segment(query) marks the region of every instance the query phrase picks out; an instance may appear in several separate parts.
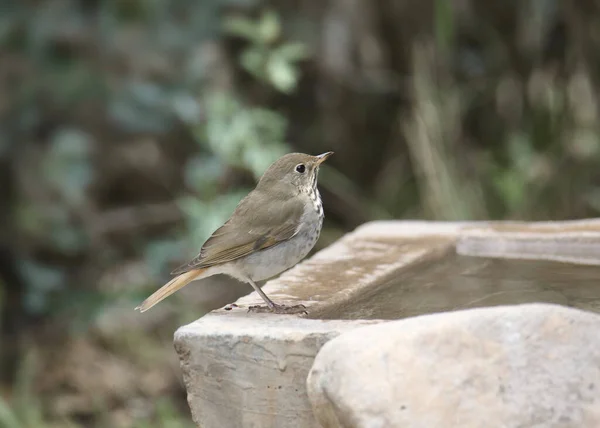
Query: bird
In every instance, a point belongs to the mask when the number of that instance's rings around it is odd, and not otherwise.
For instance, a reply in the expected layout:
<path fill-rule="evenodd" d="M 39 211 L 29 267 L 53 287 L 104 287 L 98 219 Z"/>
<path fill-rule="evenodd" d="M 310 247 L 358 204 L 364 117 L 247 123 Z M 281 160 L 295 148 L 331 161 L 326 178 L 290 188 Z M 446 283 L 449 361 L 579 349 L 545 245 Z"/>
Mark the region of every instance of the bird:
<path fill-rule="evenodd" d="M 191 282 L 219 274 L 224 274 L 249 284 L 265 302 L 266 306 L 251 306 L 248 311 L 286 314 L 306 312 L 304 305 L 287 306 L 273 302 L 255 282 L 271 278 L 289 269 L 306 257 L 318 240 L 323 224 L 324 210 L 317 184 L 319 166 L 334 153 L 330 151 L 316 156 L 300 153 L 289 153 L 274 161 L 266 170 L 252 191 L 239 202 L 229 219 L 206 240 L 197 256 L 170 273 L 175 277 L 151 295 L 135 309 L 145 312 Z"/>

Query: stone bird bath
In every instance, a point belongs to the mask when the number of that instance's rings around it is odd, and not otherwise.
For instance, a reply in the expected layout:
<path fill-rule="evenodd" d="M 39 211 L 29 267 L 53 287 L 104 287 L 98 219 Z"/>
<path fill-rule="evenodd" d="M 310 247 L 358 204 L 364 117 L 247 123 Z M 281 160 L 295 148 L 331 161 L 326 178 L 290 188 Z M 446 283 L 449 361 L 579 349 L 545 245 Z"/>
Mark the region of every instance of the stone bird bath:
<path fill-rule="evenodd" d="M 446 223 L 399 221 L 367 223 L 263 287 L 276 302 L 306 305 L 309 315 L 299 316 L 247 313 L 248 306 L 262 303 L 256 292 L 237 300 L 238 308 L 216 310 L 175 332 L 175 341 L 194 421 L 202 428 L 248 427 L 267 428 L 350 427 L 494 427 L 498 426 L 581 427 L 600 426 L 600 317 L 594 313 L 600 312 L 600 220 L 547 223 Z"/>

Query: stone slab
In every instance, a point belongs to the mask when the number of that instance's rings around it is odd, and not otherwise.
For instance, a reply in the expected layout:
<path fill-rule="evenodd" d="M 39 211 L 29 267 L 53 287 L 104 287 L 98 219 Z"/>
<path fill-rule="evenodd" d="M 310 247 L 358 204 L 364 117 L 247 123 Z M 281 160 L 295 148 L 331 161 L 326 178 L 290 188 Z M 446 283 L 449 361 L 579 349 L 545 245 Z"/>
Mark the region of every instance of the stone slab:
<path fill-rule="evenodd" d="M 361 328 L 342 335 L 328 342 L 318 354 L 308 377 L 308 394 L 319 422 L 323 428 L 482 428 L 526 427 L 531 428 L 597 428 L 600 424 L 600 315 L 556 305 L 531 304 L 469 310 L 428 315 Z"/>

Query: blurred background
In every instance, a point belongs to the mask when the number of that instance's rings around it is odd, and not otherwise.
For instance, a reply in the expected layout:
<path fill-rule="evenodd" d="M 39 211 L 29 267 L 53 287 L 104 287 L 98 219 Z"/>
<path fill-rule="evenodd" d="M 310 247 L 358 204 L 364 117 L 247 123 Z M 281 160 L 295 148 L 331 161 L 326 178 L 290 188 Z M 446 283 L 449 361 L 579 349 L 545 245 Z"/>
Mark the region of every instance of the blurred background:
<path fill-rule="evenodd" d="M 318 250 L 367 220 L 384 219 L 481 220 L 485 219 L 556 220 L 598 216 L 600 209 L 600 131 L 597 116 L 600 81 L 600 3 L 590 0 L 475 1 L 471 0 L 0 0 L 0 427 L 192 427 L 172 341 L 174 329 L 251 291 L 250 287 L 219 277 L 199 282 L 141 316 L 132 308 L 167 280 L 171 269 L 195 255 L 204 239 L 223 222 L 269 164 L 284 152 L 299 151 L 316 154 L 331 150 L 336 153 L 321 170 L 320 183 L 327 217 Z"/>

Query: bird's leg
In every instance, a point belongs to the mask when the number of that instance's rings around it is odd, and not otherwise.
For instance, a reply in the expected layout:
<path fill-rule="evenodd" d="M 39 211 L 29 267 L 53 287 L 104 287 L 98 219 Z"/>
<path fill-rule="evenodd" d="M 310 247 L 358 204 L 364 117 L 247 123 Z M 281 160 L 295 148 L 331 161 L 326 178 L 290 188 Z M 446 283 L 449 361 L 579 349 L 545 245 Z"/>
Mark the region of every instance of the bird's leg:
<path fill-rule="evenodd" d="M 286 306 L 277 304 L 270 299 L 254 281 L 248 278 L 247 281 L 255 290 L 267 304 L 267 307 L 258 305 L 249 307 L 248 311 L 256 313 L 265 313 L 265 312 L 281 314 L 292 314 L 307 313 L 305 305 Z"/>
<path fill-rule="evenodd" d="M 262 290 L 254 281 L 248 278 L 247 280 L 248 282 L 260 296 L 266 303 L 268 308 L 272 310 L 276 308 L 278 305 L 273 302 Z"/>

